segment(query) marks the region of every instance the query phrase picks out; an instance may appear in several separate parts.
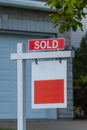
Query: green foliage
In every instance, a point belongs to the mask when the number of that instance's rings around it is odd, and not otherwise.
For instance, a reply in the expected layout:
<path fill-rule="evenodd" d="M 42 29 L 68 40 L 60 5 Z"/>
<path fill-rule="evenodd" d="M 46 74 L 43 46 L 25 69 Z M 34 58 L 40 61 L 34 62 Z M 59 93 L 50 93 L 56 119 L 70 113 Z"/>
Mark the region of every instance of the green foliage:
<path fill-rule="evenodd" d="M 85 34 L 85 35 L 82 39 L 80 44 L 80 48 L 77 48 L 75 51 L 75 55 L 74 62 L 73 67 L 74 65 L 74 75 L 75 79 L 80 78 L 82 76 L 86 76 L 87 74 L 87 34 Z"/>
<path fill-rule="evenodd" d="M 76 31 L 79 26 L 81 29 L 81 31 L 83 26 L 81 22 L 81 21 L 84 16 L 85 18 L 85 12 L 84 14 L 83 9 L 87 7 L 87 0 L 48 0 L 47 4 L 52 10 L 52 8 L 55 9 L 55 13 L 54 11 L 50 16 L 52 17 L 52 21 L 54 25 L 54 27 L 59 26 L 59 30 L 61 33 L 65 31 L 68 31 L 71 27 L 73 31 Z"/>
<path fill-rule="evenodd" d="M 79 48 L 75 49 L 75 57 L 73 61 L 73 71 L 74 87 L 74 93 L 75 99 L 74 97 L 75 106 L 81 106 L 84 110 L 84 112 L 85 110 L 87 115 L 87 99 L 86 101 L 87 97 L 87 32 L 83 38 L 82 37 L 81 43 Z"/>

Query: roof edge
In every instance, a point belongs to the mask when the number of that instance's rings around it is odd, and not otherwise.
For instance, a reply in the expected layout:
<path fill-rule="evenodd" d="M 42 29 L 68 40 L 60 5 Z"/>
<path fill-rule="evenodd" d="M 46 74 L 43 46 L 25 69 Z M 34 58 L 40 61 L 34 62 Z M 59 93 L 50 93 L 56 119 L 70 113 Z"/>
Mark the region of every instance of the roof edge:
<path fill-rule="evenodd" d="M 8 0 L 9 1 L 5 0 L 0 0 L 0 5 L 6 6 L 17 7 L 22 8 L 33 9 L 38 10 L 47 11 L 51 12 L 55 10 L 51 9 L 49 9 L 51 8 L 45 5 L 47 3 L 45 2 L 32 1 L 24 0 L 10 0 L 12 1 Z"/>

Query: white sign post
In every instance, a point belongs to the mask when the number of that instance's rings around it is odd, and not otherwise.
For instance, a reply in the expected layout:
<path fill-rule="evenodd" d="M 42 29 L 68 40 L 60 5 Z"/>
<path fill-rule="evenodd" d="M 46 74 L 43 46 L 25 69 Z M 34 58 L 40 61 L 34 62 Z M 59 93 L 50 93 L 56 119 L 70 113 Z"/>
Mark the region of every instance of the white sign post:
<path fill-rule="evenodd" d="M 26 61 L 21 59 L 18 59 L 17 62 L 17 76 L 18 90 L 18 95 L 17 93 L 18 99 L 18 121 L 17 119 L 18 125 L 18 130 L 26 130 Z M 22 44 L 18 44 L 17 49 L 17 54 L 23 53 L 23 45 Z"/>
<path fill-rule="evenodd" d="M 43 52 L 38 52 L 24 53 L 23 50 L 23 44 L 19 43 L 18 45 L 17 43 L 17 53 L 15 54 L 11 54 L 11 60 L 17 60 L 17 74 L 18 90 L 18 123 L 17 127 L 18 125 L 17 129 L 20 130 L 26 130 L 26 99 L 25 101 L 26 95 L 26 78 L 25 80 L 26 76 L 25 77 L 26 70 L 26 66 L 25 64 L 26 60 L 35 59 L 43 59 L 50 58 L 48 59 L 60 58 L 64 58 L 73 57 L 73 55 L 72 51 L 59 51 Z"/>

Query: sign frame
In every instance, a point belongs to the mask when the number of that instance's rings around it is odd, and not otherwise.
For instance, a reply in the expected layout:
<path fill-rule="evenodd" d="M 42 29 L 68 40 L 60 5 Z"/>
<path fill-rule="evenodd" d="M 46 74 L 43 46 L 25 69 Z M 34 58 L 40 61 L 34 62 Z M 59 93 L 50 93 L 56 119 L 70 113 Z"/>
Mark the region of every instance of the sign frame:
<path fill-rule="evenodd" d="M 58 60 L 53 61 L 55 60 L 46 61 L 46 60 L 44 61 L 40 61 L 39 60 L 38 65 L 33 61 L 32 62 L 32 108 L 35 109 L 39 109 L 54 108 L 66 108 L 67 106 L 67 60 L 62 60 L 61 64 Z M 34 81 L 44 81 L 48 80 L 50 81 L 55 80 L 53 81 L 62 80 L 60 79 L 64 79 L 64 84 L 63 88 L 64 86 L 63 94 L 64 102 L 58 103 L 59 102 L 53 103 L 54 102 L 48 103 L 41 103 L 43 104 L 39 103 L 35 104 L 34 102 L 35 98 L 35 88 Z M 45 70 L 43 70 L 43 68 L 45 65 Z M 54 71 L 53 67 L 54 65 L 55 69 Z M 39 86 L 41 87 L 40 83 Z M 40 95 L 39 91 L 38 94 Z M 47 96 L 46 93 L 45 96 Z M 47 86 L 42 86 L 45 87 Z M 39 76 L 38 74 L 39 72 Z M 43 96 L 42 98 L 44 98 Z M 61 98 L 60 96 L 59 98 Z M 51 89 L 50 90 L 51 92 Z M 47 94 L 47 91 L 46 92 Z"/>

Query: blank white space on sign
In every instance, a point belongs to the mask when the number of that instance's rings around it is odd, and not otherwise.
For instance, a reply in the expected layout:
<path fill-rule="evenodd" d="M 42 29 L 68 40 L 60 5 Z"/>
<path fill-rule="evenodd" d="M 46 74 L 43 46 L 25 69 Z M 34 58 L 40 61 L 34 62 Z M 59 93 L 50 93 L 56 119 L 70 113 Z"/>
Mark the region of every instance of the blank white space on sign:
<path fill-rule="evenodd" d="M 66 108 L 67 106 L 67 61 L 62 59 L 60 64 L 59 60 L 53 60 L 49 61 L 49 60 L 47 61 L 38 61 L 38 64 L 35 63 L 35 61 L 32 61 L 32 108 L 41 108 L 39 109 L 44 108 Z"/>

